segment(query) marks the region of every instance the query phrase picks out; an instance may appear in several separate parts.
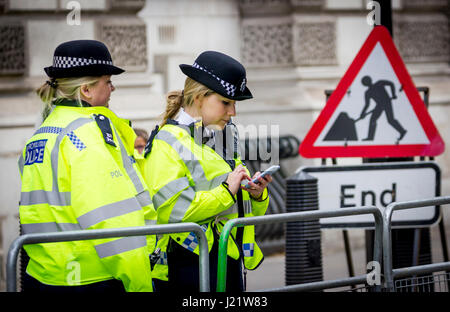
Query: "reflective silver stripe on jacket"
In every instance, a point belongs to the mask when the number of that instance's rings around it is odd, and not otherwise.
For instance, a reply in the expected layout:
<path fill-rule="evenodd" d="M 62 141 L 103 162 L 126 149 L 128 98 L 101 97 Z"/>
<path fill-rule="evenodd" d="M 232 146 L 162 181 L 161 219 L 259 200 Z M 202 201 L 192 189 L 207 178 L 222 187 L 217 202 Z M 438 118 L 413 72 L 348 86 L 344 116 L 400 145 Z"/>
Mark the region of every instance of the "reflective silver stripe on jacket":
<path fill-rule="evenodd" d="M 45 222 L 47 223 L 37 223 L 21 224 L 22 231 L 22 235 L 23 234 L 44 233 L 51 232 L 74 231 L 77 230 L 81 230 L 80 224 L 68 223 L 67 223 Z"/>
<path fill-rule="evenodd" d="M 176 194 L 180 192 L 189 187 L 189 181 L 187 177 L 184 177 L 171 181 L 166 185 L 159 190 L 153 197 L 153 201 L 156 208 L 160 206 L 170 198 Z"/>
<path fill-rule="evenodd" d="M 57 206 L 67 206 L 71 204 L 71 192 L 61 192 L 38 190 L 27 192 L 21 192 L 20 204 L 25 206 L 28 205 L 47 204 Z"/>
<path fill-rule="evenodd" d="M 218 214 L 220 216 L 228 215 L 229 214 L 238 213 L 238 204 L 236 203 L 234 203 L 231 207 L 224 211 Z"/>
<path fill-rule="evenodd" d="M 122 141 L 115 128 L 113 127 L 116 137 L 119 143 L 122 158 L 123 166 L 125 169 L 135 188 L 137 193 L 136 198 L 142 207 L 144 207 L 153 204 L 148 190 L 145 190 L 143 185 L 137 173 Z"/>
<path fill-rule="evenodd" d="M 221 216 L 227 215 L 230 214 L 238 214 L 238 204 L 236 203 L 234 203 L 231 207 L 224 211 L 219 214 Z M 244 212 L 244 214 L 248 214 L 252 212 L 252 209 L 251 200 L 243 200 Z"/>
<path fill-rule="evenodd" d="M 195 182 L 194 190 L 198 191 L 203 190 L 208 190 L 214 188 L 214 183 L 217 187 L 223 180 L 219 181 L 218 177 L 210 181 L 206 179 L 206 175 L 200 162 L 192 152 L 186 147 L 171 133 L 164 130 L 162 130 L 157 133 L 156 139 L 162 140 L 172 146 L 186 165 L 191 174 L 192 178 Z"/>
<path fill-rule="evenodd" d="M 189 188 L 185 190 L 178 196 L 176 203 L 172 209 L 169 219 L 169 223 L 175 223 L 182 222 L 183 219 L 186 213 L 195 197 L 195 191 L 191 188 Z"/>
<path fill-rule="evenodd" d="M 21 154 L 18 161 L 18 165 L 20 172 L 21 176 L 23 176 L 24 163 L 25 163 L 23 156 L 23 153 L 21 153 Z"/>
<path fill-rule="evenodd" d="M 97 253 L 100 258 L 103 258 L 116 255 L 132 250 L 143 247 L 147 245 L 146 236 L 137 236 L 135 237 L 126 237 L 105 243 L 97 245 L 95 247 Z"/>
<path fill-rule="evenodd" d="M 86 124 L 94 121 L 89 118 L 80 118 L 71 122 L 68 126 L 63 129 L 57 137 L 53 148 L 51 152 L 51 163 L 53 175 L 53 186 L 52 191 L 55 192 L 55 191 L 59 192 L 58 179 L 58 167 L 59 151 L 60 151 L 59 147 L 63 139 L 69 132 L 73 131 Z"/>
<path fill-rule="evenodd" d="M 210 190 L 219 186 L 224 181 L 225 181 L 229 173 L 226 173 L 216 177 L 211 180 L 207 180 L 204 170 L 200 162 L 192 152 L 177 140 L 173 134 L 164 130 L 162 130 L 157 134 L 156 139 L 163 140 L 174 148 L 188 168 L 195 183 L 195 184 L 191 189 L 188 180 L 185 176 L 175 180 L 162 187 L 153 197 L 154 203 L 156 209 L 176 194 L 182 191 L 173 208 L 168 222 L 181 222 L 185 214 L 195 197 L 195 192 Z"/>
<path fill-rule="evenodd" d="M 140 210 L 141 208 L 135 197 L 123 200 L 102 206 L 88 212 L 78 217 L 77 219 L 82 228 L 85 229 L 96 224 L 105 220 L 123 215 L 129 213 Z"/>
<path fill-rule="evenodd" d="M 24 233 L 38 233 L 85 229 L 102 221 L 131 212 L 141 209 L 140 203 L 147 204 L 150 197 L 147 191 L 147 197 L 144 193 L 140 196 L 99 207 L 77 218 L 80 224 L 62 223 L 51 222 L 47 223 L 22 224 L 22 229 Z M 22 192 L 21 196 L 20 205 L 26 205 L 47 204 L 57 206 L 66 206 L 71 204 L 71 192 L 59 192 L 58 179 L 58 162 L 60 145 L 64 137 L 75 130 L 89 122 L 94 122 L 89 118 L 79 118 L 70 123 L 67 127 L 59 131 L 53 148 L 51 152 L 51 162 L 53 177 L 53 182 L 52 191 L 37 190 L 28 192 Z M 23 156 L 19 161 L 19 168 L 23 174 Z M 126 159 L 129 160 L 127 155 Z"/>
<path fill-rule="evenodd" d="M 71 204 L 71 192 L 59 192 L 58 179 L 58 165 L 59 149 L 61 142 L 66 135 L 77 129 L 85 124 L 94 121 L 89 118 L 80 118 L 73 121 L 65 128 L 58 132 L 59 133 L 56 139 L 55 144 L 51 152 L 51 163 L 53 180 L 52 183 L 52 191 L 36 190 L 28 192 L 21 192 L 20 205 L 34 205 L 47 203 L 47 204 L 55 206 L 67 206 Z M 24 161 L 23 153 L 19 159 L 19 168 L 23 176 Z"/>
<path fill-rule="evenodd" d="M 153 220 L 145 219 L 145 225 L 155 225 L 157 224 L 157 220 L 151 219 Z"/>
<path fill-rule="evenodd" d="M 247 214 L 253 213 L 252 212 L 252 207 L 251 200 L 245 200 L 243 201 L 244 209 L 244 213 Z"/>

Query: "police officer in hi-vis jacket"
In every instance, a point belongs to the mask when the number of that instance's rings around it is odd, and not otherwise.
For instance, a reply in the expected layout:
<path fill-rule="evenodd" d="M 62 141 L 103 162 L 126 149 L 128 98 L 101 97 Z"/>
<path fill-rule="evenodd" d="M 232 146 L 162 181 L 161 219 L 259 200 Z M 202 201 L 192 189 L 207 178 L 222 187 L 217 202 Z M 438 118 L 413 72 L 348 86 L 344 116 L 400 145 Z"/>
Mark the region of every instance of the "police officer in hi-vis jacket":
<path fill-rule="evenodd" d="M 182 71 L 187 77 L 183 91 L 170 92 L 167 97 L 167 106 L 162 124 L 153 131 L 146 148 L 143 166 L 143 175 L 149 187 L 159 223 L 197 222 L 204 229 L 207 238 L 210 257 L 210 291 L 216 290 L 217 272 L 218 240 L 225 223 L 231 218 L 264 215 L 269 203 L 267 185 L 272 179 L 269 175 L 259 180 L 259 184 L 251 183 L 249 188 L 241 186 L 241 182 L 251 177 L 239 155 L 237 130 L 231 119 L 236 113 L 235 102 L 252 98 L 252 94 L 246 85 L 246 73 L 244 67 L 236 60 L 225 54 L 213 51 L 207 51 L 200 54 L 193 65 L 179 65 Z M 179 292 L 199 291 L 198 242 L 193 233 L 179 233 L 161 236 L 158 241 L 161 252 L 161 259 L 156 265 L 154 271 L 156 290 L 162 284 L 162 289 Z M 232 237 L 228 244 L 227 291 L 244 291 L 243 271 L 256 269 L 263 259 L 263 255 L 255 240 L 254 225 L 232 229 Z"/>
<path fill-rule="evenodd" d="M 60 44 L 54 52 L 53 65 L 44 69 L 49 78 L 36 92 L 44 103 L 42 114 L 43 122 L 26 144 L 19 161 L 22 182 L 20 200 L 20 221 L 22 234 L 129 227 L 155 223 L 156 216 L 147 187 L 138 169 L 134 156 L 134 144 L 136 136 L 128 121 L 118 117 L 107 107 L 113 87 L 110 76 L 120 74 L 125 70 L 114 66 L 109 51 L 103 43 L 93 40 L 76 40 Z M 24 285 L 25 291 L 77 292 L 92 291 L 112 292 L 135 291 L 152 291 L 152 281 L 148 247 L 155 244 L 155 236 L 126 237 L 25 245 L 24 248 L 30 259 L 26 271 Z"/>

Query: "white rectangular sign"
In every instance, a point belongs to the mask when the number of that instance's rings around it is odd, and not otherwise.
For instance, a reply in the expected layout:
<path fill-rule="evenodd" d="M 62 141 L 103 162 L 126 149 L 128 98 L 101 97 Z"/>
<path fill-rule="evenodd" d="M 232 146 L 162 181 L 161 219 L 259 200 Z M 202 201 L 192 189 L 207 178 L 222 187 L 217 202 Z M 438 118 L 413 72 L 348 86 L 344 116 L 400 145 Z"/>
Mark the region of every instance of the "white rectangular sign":
<path fill-rule="evenodd" d="M 319 209 L 323 211 L 365 206 L 387 207 L 390 203 L 414 200 L 429 199 L 440 195 L 440 170 L 436 163 L 430 162 L 412 162 L 410 163 L 390 163 L 368 164 L 357 166 L 335 166 L 305 167 L 300 170 L 318 179 Z M 439 209 L 435 206 L 397 211 L 392 215 L 393 227 L 413 227 L 428 226 L 438 221 L 439 217 Z M 374 223 L 372 214 L 331 218 L 325 218 L 320 220 L 322 227 L 372 227 Z"/>

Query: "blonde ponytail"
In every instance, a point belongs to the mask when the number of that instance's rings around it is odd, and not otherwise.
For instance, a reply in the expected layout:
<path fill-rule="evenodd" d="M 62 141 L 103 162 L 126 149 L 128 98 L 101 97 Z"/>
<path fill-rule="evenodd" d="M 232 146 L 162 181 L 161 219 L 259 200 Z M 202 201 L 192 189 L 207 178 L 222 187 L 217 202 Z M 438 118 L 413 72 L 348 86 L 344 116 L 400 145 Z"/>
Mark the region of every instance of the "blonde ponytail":
<path fill-rule="evenodd" d="M 56 88 L 52 87 L 49 83 L 45 82 L 41 87 L 39 87 L 36 91 L 37 94 L 44 103 L 41 114 L 42 120 L 43 121 L 46 119 L 52 110 L 52 102 L 55 96 Z"/>
<path fill-rule="evenodd" d="M 194 99 L 198 98 L 201 100 L 205 97 L 215 93 L 215 92 L 211 90 L 202 84 L 188 77 L 187 76 L 184 87 L 184 90 L 180 91 L 172 91 L 167 94 L 166 101 L 166 108 L 165 112 L 163 116 L 163 120 L 160 127 L 164 126 L 167 122 L 168 119 L 174 119 L 179 111 L 181 107 L 188 107 L 194 104 Z"/>
<path fill-rule="evenodd" d="M 168 119 L 174 119 L 177 114 L 182 106 L 183 106 L 183 91 L 179 90 L 177 91 L 172 91 L 167 94 L 166 99 L 166 109 L 163 116 L 163 120 L 160 126 L 160 127 L 164 126 L 167 122 Z"/>
<path fill-rule="evenodd" d="M 100 79 L 100 77 L 78 77 L 76 78 L 64 78 L 52 79 L 47 81 L 40 87 L 36 91 L 37 95 L 39 96 L 43 103 L 42 112 L 41 111 L 42 122 L 46 119 L 51 112 L 53 108 L 53 103 L 54 103 L 61 99 L 65 99 L 76 100 L 79 106 L 82 107 L 81 88 L 82 85 L 88 85 L 90 86 L 96 84 Z"/>

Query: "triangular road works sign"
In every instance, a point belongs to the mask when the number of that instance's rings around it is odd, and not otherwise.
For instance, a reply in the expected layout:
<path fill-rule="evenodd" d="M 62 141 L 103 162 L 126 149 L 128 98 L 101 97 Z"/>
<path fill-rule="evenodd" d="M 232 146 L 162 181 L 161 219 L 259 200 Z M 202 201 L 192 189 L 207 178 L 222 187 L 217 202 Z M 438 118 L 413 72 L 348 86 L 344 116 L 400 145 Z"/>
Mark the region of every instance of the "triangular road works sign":
<path fill-rule="evenodd" d="M 443 153 L 445 145 L 428 112 L 401 58 L 387 29 L 383 26 L 376 26 L 369 35 L 359 52 L 327 102 L 320 114 L 301 144 L 299 150 L 300 154 L 305 157 L 310 158 L 360 157 L 397 157 L 420 156 L 435 156 Z"/>

